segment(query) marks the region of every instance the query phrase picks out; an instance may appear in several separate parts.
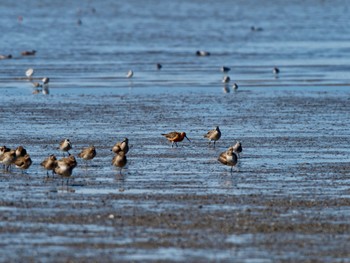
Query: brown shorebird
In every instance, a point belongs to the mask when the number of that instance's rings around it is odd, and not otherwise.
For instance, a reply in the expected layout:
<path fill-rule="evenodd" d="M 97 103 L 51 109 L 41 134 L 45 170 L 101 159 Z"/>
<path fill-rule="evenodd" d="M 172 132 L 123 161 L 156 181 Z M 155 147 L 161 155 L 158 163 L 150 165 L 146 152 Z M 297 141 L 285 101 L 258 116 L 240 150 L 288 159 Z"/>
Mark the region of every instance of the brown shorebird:
<path fill-rule="evenodd" d="M 129 150 L 128 139 L 129 138 L 124 138 L 124 140 L 120 142 L 117 142 L 113 147 L 111 150 L 115 153 L 117 154 L 118 153 L 121 151 L 122 151 L 126 154 L 127 154 Z"/>
<path fill-rule="evenodd" d="M 72 174 L 73 170 L 77 165 L 77 163 L 75 157 L 72 155 L 68 156 L 70 157 L 63 158 L 57 161 L 57 164 L 55 168 L 54 167 L 54 172 L 59 175 L 60 175 L 62 179 L 65 178 L 67 178 L 67 184 L 68 186 L 69 179 Z M 63 180 L 62 183 L 63 185 Z"/>
<path fill-rule="evenodd" d="M 69 151 L 72 147 L 71 143 L 69 139 L 65 139 L 61 141 L 58 148 L 59 149 L 64 152 L 66 152 L 70 155 Z"/>
<path fill-rule="evenodd" d="M 16 157 L 16 151 L 14 150 L 9 150 L 11 151 L 7 151 L 0 155 L 0 163 L 2 163 L 4 165 L 5 171 L 8 171 L 12 163 L 15 161 Z"/>
<path fill-rule="evenodd" d="M 208 138 L 209 140 L 209 146 L 211 142 L 214 141 L 214 148 L 215 146 L 215 142 L 219 140 L 221 136 L 221 132 L 218 125 L 217 127 L 216 125 L 216 128 L 207 132 L 208 133 L 204 135 L 204 138 Z"/>
<path fill-rule="evenodd" d="M 236 143 L 234 145 L 229 148 L 230 149 L 232 148 L 233 151 L 239 155 L 242 151 L 242 145 L 240 141 L 236 141 Z"/>
<path fill-rule="evenodd" d="M 54 170 L 57 165 L 57 159 L 55 155 L 51 154 L 51 155 L 42 161 L 40 165 L 44 167 L 47 171 L 47 176 L 48 176 L 50 169 L 52 172 L 52 174 L 54 174 Z"/>
<path fill-rule="evenodd" d="M 120 175 L 122 170 L 122 169 L 127 163 L 127 159 L 125 153 L 122 151 L 121 151 L 115 155 L 112 160 L 112 165 L 116 166 L 114 167 L 119 167 L 120 169 Z"/>
<path fill-rule="evenodd" d="M 185 138 L 189 141 L 191 142 L 186 135 L 186 133 L 184 132 L 179 132 L 173 131 L 175 132 L 171 132 L 166 134 L 160 134 L 166 137 L 171 143 L 172 141 L 172 146 L 171 144 L 172 148 L 174 144 L 178 147 L 177 142 L 181 142 Z"/>
<path fill-rule="evenodd" d="M 32 161 L 29 155 L 27 154 L 23 155 L 25 156 L 20 156 L 15 159 L 14 163 L 16 167 L 22 169 L 22 172 L 30 167 L 32 163 Z"/>
<path fill-rule="evenodd" d="M 78 154 L 78 158 L 79 157 L 85 160 L 92 160 L 96 155 L 96 150 L 94 146 L 90 146 L 90 147 L 85 148 Z"/>
<path fill-rule="evenodd" d="M 16 157 L 19 158 L 17 157 L 22 157 L 26 155 L 27 153 L 26 149 L 24 148 L 22 147 L 24 146 L 18 146 L 15 151 L 16 153 Z"/>
<path fill-rule="evenodd" d="M 219 162 L 225 165 L 230 166 L 231 166 L 231 174 L 233 170 L 233 167 L 237 164 L 238 160 L 238 157 L 234 151 L 230 148 L 226 151 L 221 153 L 218 159 Z"/>

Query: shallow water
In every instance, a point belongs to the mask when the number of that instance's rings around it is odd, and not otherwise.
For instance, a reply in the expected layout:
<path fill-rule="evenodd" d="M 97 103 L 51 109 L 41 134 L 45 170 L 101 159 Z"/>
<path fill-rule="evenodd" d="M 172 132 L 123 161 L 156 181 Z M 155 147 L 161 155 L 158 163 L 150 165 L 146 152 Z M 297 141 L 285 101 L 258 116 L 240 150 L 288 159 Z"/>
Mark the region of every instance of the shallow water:
<path fill-rule="evenodd" d="M 227 262 L 234 258 L 242 262 L 309 261 L 347 261 L 350 257 L 347 246 L 350 240 L 348 219 L 350 202 L 349 155 L 349 82 L 348 3 L 337 1 L 291 1 L 282 3 L 266 0 L 262 8 L 253 1 L 152 1 L 146 3 L 105 1 L 81 3 L 42 1 L 1 1 L 0 8 L 1 54 L 13 54 L 14 58 L 0 61 L 0 144 L 13 148 L 19 145 L 26 147 L 34 163 L 24 175 L 14 167 L 10 172 L 0 171 L 0 238 L 2 261 L 94 261 L 210 261 Z M 70 138 L 73 144 L 72 154 L 77 155 L 82 148 L 94 144 L 97 150 L 97 158 L 86 164 L 79 160 L 68 185 L 58 177 L 48 178 L 39 163 L 51 153 L 62 156 L 57 147 L 62 138 Z M 111 166 L 113 144 L 127 136 L 132 147 L 128 155 L 128 165 L 121 174 Z M 217 163 L 218 155 L 237 140 L 241 140 L 244 149 L 238 165 L 231 175 L 230 168 Z M 24 73 L 29 66 L 35 68 L 34 81 L 50 76 L 49 94 L 35 93 Z M 185 131 L 191 140 L 180 142 L 178 148 L 172 148 L 161 134 L 175 130 Z M 221 126 L 222 136 L 215 149 L 202 136 L 217 125 Z M 219 70 L 222 65 L 230 66 L 231 83 L 225 87 L 221 81 L 224 74 Z M 211 51 L 211 57 L 195 57 L 195 51 L 201 49 Z M 34 57 L 22 57 L 19 52 L 33 49 L 38 51 Z M 279 76 L 273 76 L 272 69 L 276 65 L 282 70 Z M 135 73 L 132 79 L 125 79 L 126 72 L 132 68 Z M 263 31 L 251 31 L 250 26 L 262 27 Z M 232 90 L 233 81 L 240 85 L 237 91 Z M 162 63 L 163 68 L 157 71 L 154 63 Z"/>

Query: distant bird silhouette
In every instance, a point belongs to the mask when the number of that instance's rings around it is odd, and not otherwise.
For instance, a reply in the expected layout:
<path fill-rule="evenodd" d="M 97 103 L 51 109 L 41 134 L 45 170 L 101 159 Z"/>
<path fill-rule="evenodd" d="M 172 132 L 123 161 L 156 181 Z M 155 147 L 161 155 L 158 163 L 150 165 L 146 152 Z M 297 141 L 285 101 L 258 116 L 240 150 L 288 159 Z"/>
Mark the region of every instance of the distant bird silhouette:
<path fill-rule="evenodd" d="M 132 78 L 134 74 L 135 73 L 131 70 L 129 70 L 126 76 L 128 78 Z"/>
<path fill-rule="evenodd" d="M 230 77 L 228 76 L 224 76 L 222 80 L 223 83 L 229 83 L 230 81 Z"/>
<path fill-rule="evenodd" d="M 30 79 L 31 79 L 34 73 L 34 69 L 32 68 L 30 68 L 26 70 L 25 75 Z"/>
<path fill-rule="evenodd" d="M 210 52 L 201 50 L 197 50 L 196 53 L 197 56 L 210 56 L 211 55 Z"/>
<path fill-rule="evenodd" d="M 7 59 L 11 59 L 12 57 L 12 55 L 11 54 L 7 55 L 1 55 L 0 53 L 0 60 Z"/>
<path fill-rule="evenodd" d="M 231 69 L 231 68 L 223 66 L 222 68 L 221 66 L 221 71 L 224 73 L 228 73 Z"/>
<path fill-rule="evenodd" d="M 31 50 L 33 51 L 22 51 L 21 54 L 23 56 L 34 56 L 36 54 L 36 50 Z"/>
<path fill-rule="evenodd" d="M 273 74 L 278 75 L 280 72 L 279 68 L 275 67 L 273 69 Z"/>

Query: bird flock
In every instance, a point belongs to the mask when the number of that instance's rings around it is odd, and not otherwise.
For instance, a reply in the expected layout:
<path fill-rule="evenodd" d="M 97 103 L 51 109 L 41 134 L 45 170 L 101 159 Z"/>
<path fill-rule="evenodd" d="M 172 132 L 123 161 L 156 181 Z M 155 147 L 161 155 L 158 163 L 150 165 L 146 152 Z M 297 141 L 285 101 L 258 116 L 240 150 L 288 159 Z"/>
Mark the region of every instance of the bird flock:
<path fill-rule="evenodd" d="M 55 155 L 51 154 L 40 163 L 47 171 L 47 177 L 50 171 L 63 177 L 71 177 L 74 168 L 78 165 L 75 157 L 68 152 L 73 148 L 69 139 L 64 139 L 59 145 L 58 149 L 69 155 L 58 160 Z M 19 169 L 26 170 L 31 166 L 32 161 L 29 155 L 21 145 L 14 150 L 3 146 L 0 149 L 0 163 L 5 171 L 9 171 L 12 165 Z M 117 143 L 112 147 L 111 151 L 115 154 L 112 160 L 111 164 L 116 167 L 120 168 L 120 173 L 127 163 L 127 154 L 129 150 L 128 137 L 122 141 Z M 238 162 L 239 155 L 242 151 L 242 145 L 238 140 L 235 145 L 231 146 L 219 155 L 218 160 L 220 163 L 231 167 L 231 173 Z M 50 79 L 47 77 L 42 78 L 40 82 L 33 82 L 33 76 L 36 71 L 32 68 L 28 68 L 25 72 L 25 76 L 32 84 L 35 89 L 34 93 L 41 92 L 48 95 L 48 86 Z M 183 141 L 184 138 L 191 142 L 184 132 L 179 132 L 175 131 L 161 135 L 171 142 L 171 147 L 179 147 L 177 143 Z M 94 146 L 90 146 L 81 150 L 77 156 L 85 161 L 92 160 L 96 155 L 96 150 Z M 221 137 L 221 132 L 218 126 L 214 129 L 209 131 L 203 136 L 209 140 L 209 146 L 213 143 L 214 148 L 216 143 Z M 222 81 L 226 86 L 231 80 L 228 74 L 232 68 L 223 65 L 220 70 L 224 75 Z M 202 50 L 196 50 L 196 56 L 211 56 L 210 52 Z M 36 50 L 26 51 L 21 52 L 21 56 L 35 56 Z M 130 69 L 125 77 L 131 79 L 134 75 L 134 71 Z M 276 77 L 281 71 L 275 66 L 272 71 Z M 10 59 L 13 55 L 1 55 L 0 59 Z M 162 65 L 158 62 L 155 68 L 158 70 L 162 69 Z M 237 90 L 238 86 L 235 82 L 231 89 Z"/>
<path fill-rule="evenodd" d="M 37 94 L 41 92 L 44 94 L 49 94 L 48 84 L 50 79 L 47 77 L 42 78 L 41 82 L 34 82 L 33 79 L 34 72 L 35 72 L 33 68 L 28 68 L 25 73 L 26 77 L 31 83 L 34 89 L 33 94 Z M 220 70 L 224 75 L 222 79 L 222 83 L 224 83 L 224 91 L 229 92 L 228 84 L 230 83 L 231 79 L 228 74 L 231 68 L 226 66 L 221 66 Z M 201 57 L 210 56 L 211 54 L 210 52 L 203 50 L 196 50 L 195 55 Z M 33 50 L 29 51 L 22 51 L 21 54 L 23 56 L 35 56 L 37 50 Z M 135 72 L 131 69 L 126 73 L 125 77 L 129 79 L 133 78 Z M 12 54 L 4 55 L 0 54 L 0 60 L 5 59 L 12 59 Z M 273 74 L 277 77 L 281 70 L 275 66 L 272 70 Z M 237 91 L 238 87 L 237 83 L 233 83 L 232 87 L 233 91 Z M 156 63 L 156 69 L 161 70 L 163 66 L 159 63 Z M 253 26 L 252 28 L 253 32 L 255 29 Z"/>
<path fill-rule="evenodd" d="M 46 170 L 46 174 L 48 177 L 51 170 L 53 176 L 58 174 L 62 178 L 69 178 L 72 174 L 74 169 L 78 164 L 75 156 L 68 152 L 73 148 L 70 140 L 66 138 L 59 143 L 57 149 L 64 153 L 62 159 L 57 159 L 56 155 L 52 154 L 45 158 L 40 164 Z M 12 164 L 23 172 L 28 169 L 32 165 L 32 161 L 27 151 L 23 146 L 19 146 L 15 149 L 11 149 L 5 146 L 0 146 L 0 164 L 2 164 L 4 172 L 10 172 Z M 127 162 L 127 154 L 130 148 L 128 138 L 123 138 L 125 139 L 117 143 L 110 149 L 114 154 L 111 163 L 114 167 L 119 168 L 120 175 Z M 233 145 L 219 155 L 218 160 L 220 163 L 231 167 L 231 173 L 238 162 L 239 155 L 242 151 L 242 143 L 238 141 Z M 183 141 L 185 138 L 191 142 L 184 132 L 173 131 L 162 135 L 171 143 L 171 147 L 179 147 L 177 143 Z M 94 159 L 96 155 L 96 149 L 94 145 L 81 149 L 78 155 L 84 162 Z M 216 128 L 207 132 L 203 137 L 209 140 L 208 147 L 212 142 L 215 149 L 215 144 L 221 137 L 221 132 L 218 126 Z"/>

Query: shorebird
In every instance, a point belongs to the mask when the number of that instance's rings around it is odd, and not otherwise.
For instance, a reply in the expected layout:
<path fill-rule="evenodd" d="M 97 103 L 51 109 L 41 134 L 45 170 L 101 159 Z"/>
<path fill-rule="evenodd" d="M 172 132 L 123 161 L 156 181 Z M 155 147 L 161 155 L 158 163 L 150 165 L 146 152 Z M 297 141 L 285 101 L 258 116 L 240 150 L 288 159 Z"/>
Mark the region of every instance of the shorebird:
<path fill-rule="evenodd" d="M 229 148 L 230 149 L 231 149 L 236 153 L 239 155 L 242 151 L 242 145 L 240 141 L 236 141 L 236 143 L 234 145 Z"/>
<path fill-rule="evenodd" d="M 201 50 L 197 50 L 196 53 L 197 56 L 210 56 L 210 52 Z"/>
<path fill-rule="evenodd" d="M 114 167 L 119 167 L 120 169 L 120 173 L 121 175 L 122 168 L 127 164 L 127 160 L 126 155 L 123 151 L 121 151 L 115 155 L 112 160 L 112 165 L 116 166 Z"/>
<path fill-rule="evenodd" d="M 111 150 L 115 153 L 118 153 L 122 151 L 123 152 L 126 154 L 127 154 L 129 150 L 128 139 L 129 138 L 124 138 L 124 140 L 120 142 L 118 142 L 115 144 Z"/>
<path fill-rule="evenodd" d="M 16 152 L 15 150 L 12 150 L 5 152 L 1 155 L 0 156 L 0 163 L 1 163 L 5 166 L 5 170 L 8 171 L 12 163 L 15 161 L 16 157 Z"/>
<path fill-rule="evenodd" d="M 222 68 L 221 66 L 221 71 L 224 73 L 228 73 L 231 69 L 231 68 L 223 66 Z"/>
<path fill-rule="evenodd" d="M 15 161 L 14 162 L 15 166 L 18 168 L 22 169 L 22 172 L 30 167 L 32 163 L 32 161 L 29 155 L 27 154 L 26 154 L 23 156 L 17 157 Z"/>
<path fill-rule="evenodd" d="M 231 174 L 233 170 L 233 166 L 235 166 L 237 164 L 238 160 L 238 158 L 235 152 L 230 148 L 226 151 L 221 153 L 218 159 L 219 162 L 225 165 L 230 166 L 231 166 Z"/>
<path fill-rule="evenodd" d="M 232 87 L 233 90 L 237 90 L 238 88 L 238 86 L 235 82 Z"/>
<path fill-rule="evenodd" d="M 45 77 L 42 79 L 43 85 L 47 85 L 49 83 L 50 79 L 47 77 Z"/>
<path fill-rule="evenodd" d="M 36 50 L 31 50 L 33 51 L 25 51 L 21 52 L 21 55 L 24 56 L 32 56 L 36 54 Z"/>
<path fill-rule="evenodd" d="M 57 161 L 56 164 L 57 164 L 55 168 L 54 167 L 54 172 L 59 175 L 63 178 L 65 177 L 68 178 L 67 181 L 67 186 L 68 184 L 69 178 L 72 174 L 73 169 L 77 166 L 77 163 L 75 157 L 72 155 L 68 156 L 70 157 L 63 158 Z"/>
<path fill-rule="evenodd" d="M 69 151 L 72 147 L 71 143 L 69 139 L 65 139 L 61 141 L 58 148 L 59 149 L 64 152 L 66 152 L 70 155 Z"/>
<path fill-rule="evenodd" d="M 162 67 L 163 66 L 159 63 L 157 63 L 156 66 L 157 70 L 160 70 Z"/>
<path fill-rule="evenodd" d="M 42 166 L 47 170 L 47 176 L 48 176 L 50 169 L 52 172 L 52 174 L 54 174 L 54 170 L 57 165 L 57 160 L 55 155 L 51 154 L 50 156 L 45 159 L 39 164 Z"/>
<path fill-rule="evenodd" d="M 5 147 L 7 146 L 1 146 L 0 149 L 0 157 L 3 153 L 8 152 L 12 149 Z"/>
<path fill-rule="evenodd" d="M 18 146 L 15 151 L 17 159 L 18 157 L 22 157 L 26 155 L 27 153 L 26 149 L 24 148 L 22 147 L 24 146 Z"/>
<path fill-rule="evenodd" d="M 1 55 L 0 53 L 0 60 L 7 59 L 11 59 L 12 57 L 12 55 L 11 54 L 7 55 Z"/>
<path fill-rule="evenodd" d="M 6 152 L 12 151 L 10 150 L 12 149 L 5 147 L 7 146 L 1 146 L 0 149 L 0 160 L 1 160 L 1 156 Z M 5 169 L 5 164 L 3 164 L 3 169 Z M 3 161 L 0 161 L 1 164 L 2 162 Z"/>
<path fill-rule="evenodd" d="M 278 75 L 280 72 L 279 68 L 275 67 L 273 69 L 273 74 Z"/>
<path fill-rule="evenodd" d="M 90 146 L 90 147 L 85 148 L 78 154 L 78 158 L 79 157 L 86 161 L 88 160 L 92 160 L 96 155 L 96 150 L 94 146 Z"/>
<path fill-rule="evenodd" d="M 132 70 L 129 70 L 126 76 L 128 78 L 132 78 L 134 73 Z"/>
<path fill-rule="evenodd" d="M 34 69 L 32 68 L 30 68 L 26 70 L 25 74 L 27 77 L 27 78 L 31 79 L 34 73 Z"/>
<path fill-rule="evenodd" d="M 230 81 L 230 77 L 228 76 L 224 76 L 222 82 L 225 83 L 229 83 Z"/>
<path fill-rule="evenodd" d="M 176 147 L 178 147 L 177 142 L 181 142 L 185 138 L 189 141 L 191 142 L 186 135 L 186 133 L 184 132 L 180 132 L 182 133 L 178 132 L 174 131 L 175 132 L 171 132 L 166 134 L 160 134 L 166 137 L 171 143 L 172 141 L 171 147 L 172 145 L 172 148 L 175 143 Z"/>
<path fill-rule="evenodd" d="M 204 138 L 208 138 L 209 140 L 209 146 L 211 142 L 214 141 L 214 147 L 215 149 L 215 144 L 217 140 L 219 140 L 221 136 L 221 132 L 218 125 L 217 127 L 216 125 L 216 128 L 207 132 L 208 133 L 204 135 Z"/>
<path fill-rule="evenodd" d="M 251 26 L 251 31 L 254 31 L 259 32 L 264 30 L 260 27 Z"/>

